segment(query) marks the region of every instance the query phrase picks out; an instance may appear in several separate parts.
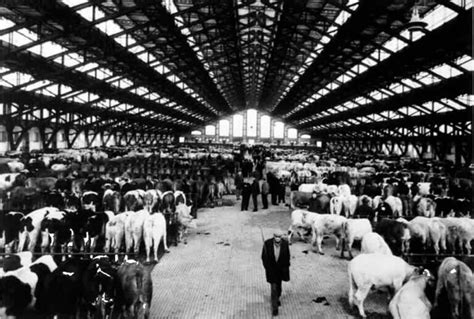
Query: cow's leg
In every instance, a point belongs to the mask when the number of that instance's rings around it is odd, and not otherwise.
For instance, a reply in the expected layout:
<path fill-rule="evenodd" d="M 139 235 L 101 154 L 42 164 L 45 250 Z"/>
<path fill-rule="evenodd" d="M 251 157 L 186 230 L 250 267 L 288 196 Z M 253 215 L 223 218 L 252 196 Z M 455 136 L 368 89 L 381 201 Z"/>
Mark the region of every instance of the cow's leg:
<path fill-rule="evenodd" d="M 445 235 L 441 235 L 441 237 L 439 241 L 440 243 L 440 247 L 443 252 L 446 252 L 447 248 L 446 243 L 446 237 Z"/>
<path fill-rule="evenodd" d="M 187 245 L 188 232 L 188 228 L 186 226 L 184 229 L 184 244 Z"/>
<path fill-rule="evenodd" d="M 155 262 L 158 262 L 159 260 L 158 256 L 158 252 L 160 244 L 162 237 L 163 236 L 155 234 L 153 240 L 153 253 Z"/>
<path fill-rule="evenodd" d="M 170 251 L 167 244 L 167 233 L 166 226 L 165 224 L 163 231 L 163 241 L 165 253 L 169 253 Z"/>
<path fill-rule="evenodd" d="M 357 288 L 354 281 L 352 277 L 352 271 L 349 271 L 349 283 L 348 300 L 349 304 L 352 308 L 354 305 L 354 291 L 358 290 L 357 289 Z"/>
<path fill-rule="evenodd" d="M 50 237 L 49 231 L 46 228 L 46 230 L 41 232 L 41 253 L 44 254 L 46 253 L 47 249 L 49 246 L 51 242 Z"/>
<path fill-rule="evenodd" d="M 150 262 L 150 254 L 152 246 L 157 246 L 155 241 L 155 245 L 153 245 L 153 236 L 151 232 L 146 232 L 144 235 L 145 248 L 146 252 L 146 262 Z"/>
<path fill-rule="evenodd" d="M 322 249 L 322 246 L 323 236 L 318 234 L 316 239 L 317 241 L 317 245 L 318 253 L 322 255 L 324 255 L 324 253 Z"/>
<path fill-rule="evenodd" d="M 336 245 L 335 249 L 336 247 L 336 251 L 337 250 L 341 249 L 341 238 L 340 234 L 335 234 Z"/>
<path fill-rule="evenodd" d="M 26 230 L 21 232 L 19 232 L 19 242 L 17 250 L 17 252 L 20 252 L 24 250 L 26 242 L 27 234 Z"/>
<path fill-rule="evenodd" d="M 133 237 L 134 243 L 134 250 L 135 258 L 137 258 L 139 254 L 139 250 L 141 241 L 142 239 L 141 234 L 137 234 L 139 233 L 133 235 L 134 239 Z"/>
<path fill-rule="evenodd" d="M 462 294 L 461 296 L 457 295 L 456 297 L 453 293 L 448 293 L 448 298 L 451 310 L 451 315 L 452 313 L 453 318 L 462 318 L 460 315 L 459 311 L 461 310 L 462 311 L 464 309 L 458 309 L 460 308 L 459 306 L 460 300 L 457 299 L 462 298 L 463 298 Z"/>
<path fill-rule="evenodd" d="M 341 258 L 344 258 L 344 252 L 346 248 L 347 242 L 347 241 L 344 237 L 340 240 L 342 241 L 341 248 Z"/>
<path fill-rule="evenodd" d="M 355 301 L 359 311 L 360 316 L 365 318 L 366 316 L 364 309 L 364 305 L 363 304 L 370 290 L 370 286 L 361 286 L 363 287 L 358 287 L 354 297 L 355 297 Z"/>
<path fill-rule="evenodd" d="M 128 255 L 132 249 L 133 245 L 133 238 L 131 233 L 127 232 L 125 234 L 125 260 L 129 259 L 128 258 Z"/>
<path fill-rule="evenodd" d="M 470 239 L 468 238 L 469 239 L 465 239 L 464 242 L 464 246 L 466 250 L 466 254 L 469 255 L 471 254 L 471 250 L 472 248 L 470 243 Z"/>
<path fill-rule="evenodd" d="M 354 258 L 353 257 L 352 252 L 352 247 L 354 240 L 353 238 L 349 237 L 346 241 L 346 248 L 348 252 L 350 259 Z M 344 246 L 344 242 L 342 246 L 343 248 Z M 344 238 L 343 241 L 345 241 Z"/>
<path fill-rule="evenodd" d="M 33 253 L 34 253 L 37 243 L 37 239 L 39 234 L 38 233 L 37 231 L 33 230 L 32 232 L 28 232 L 28 250 Z"/>
<path fill-rule="evenodd" d="M 113 238 L 110 234 L 106 234 L 104 248 L 104 252 L 106 253 L 110 253 L 112 245 L 113 245 Z"/>
<path fill-rule="evenodd" d="M 94 236 L 96 237 L 91 237 L 90 242 L 90 252 L 93 253 L 95 252 L 95 249 L 97 244 L 98 236 Z M 93 256 L 91 253 L 91 258 L 93 258 Z"/>
<path fill-rule="evenodd" d="M 433 308 L 436 308 L 438 305 L 438 299 L 441 293 L 442 287 L 443 289 L 443 282 L 442 278 L 438 278 L 436 285 L 434 301 L 433 306 Z"/>

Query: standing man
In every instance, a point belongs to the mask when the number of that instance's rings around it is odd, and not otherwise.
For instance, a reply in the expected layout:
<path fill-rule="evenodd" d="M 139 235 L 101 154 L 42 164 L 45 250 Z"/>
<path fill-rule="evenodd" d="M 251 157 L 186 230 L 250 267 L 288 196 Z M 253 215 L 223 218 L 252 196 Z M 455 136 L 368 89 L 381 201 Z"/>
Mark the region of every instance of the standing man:
<path fill-rule="evenodd" d="M 248 182 L 245 179 L 242 185 L 242 194 L 241 211 L 245 211 L 248 210 L 249 203 L 251 192 L 252 194 L 251 186 Z"/>
<path fill-rule="evenodd" d="M 279 180 L 279 185 L 278 200 L 278 204 L 282 203 L 285 204 L 286 190 L 286 182 L 282 176 Z"/>
<path fill-rule="evenodd" d="M 268 209 L 268 193 L 270 192 L 270 188 L 268 183 L 264 177 L 263 177 L 261 181 L 261 193 L 263 209 Z"/>
<path fill-rule="evenodd" d="M 235 177 L 235 182 L 234 180 L 236 191 L 236 200 L 239 200 L 242 192 L 243 180 L 242 172 L 243 171 L 239 170 Z"/>
<path fill-rule="evenodd" d="M 282 290 L 282 281 L 289 281 L 290 279 L 289 275 L 290 259 L 290 255 L 288 242 L 282 238 L 283 234 L 280 232 L 275 232 L 273 238 L 266 240 L 263 247 L 262 254 L 262 259 L 265 270 L 267 282 L 271 284 L 271 296 L 272 312 L 273 316 L 278 316 L 278 307 L 281 306 L 280 298 Z"/>
<path fill-rule="evenodd" d="M 256 176 L 253 180 L 251 187 L 252 198 L 254 207 L 254 212 L 258 211 L 258 196 L 260 193 L 260 186 L 257 178 Z"/>

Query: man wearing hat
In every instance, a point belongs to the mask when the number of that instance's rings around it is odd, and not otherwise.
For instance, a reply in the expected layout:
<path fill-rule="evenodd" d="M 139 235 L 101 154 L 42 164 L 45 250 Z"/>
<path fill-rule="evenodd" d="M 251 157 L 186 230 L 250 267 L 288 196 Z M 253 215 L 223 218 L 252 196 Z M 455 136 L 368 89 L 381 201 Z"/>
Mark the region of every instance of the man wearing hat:
<path fill-rule="evenodd" d="M 282 288 L 282 281 L 289 281 L 290 254 L 289 247 L 287 240 L 283 238 L 284 234 L 277 230 L 272 238 L 265 241 L 262 252 L 262 259 L 265 270 L 267 282 L 271 284 L 271 296 L 272 312 L 273 316 L 278 316 L 278 308 L 281 304 L 280 299 Z"/>

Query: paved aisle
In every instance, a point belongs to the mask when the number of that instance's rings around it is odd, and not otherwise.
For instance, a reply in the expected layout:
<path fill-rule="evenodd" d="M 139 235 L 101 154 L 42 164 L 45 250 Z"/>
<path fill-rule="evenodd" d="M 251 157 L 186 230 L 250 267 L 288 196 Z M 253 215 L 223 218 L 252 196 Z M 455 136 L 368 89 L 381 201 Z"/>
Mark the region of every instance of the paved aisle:
<path fill-rule="evenodd" d="M 266 281 L 260 257 L 262 245 L 260 225 L 266 237 L 270 237 L 275 229 L 286 230 L 289 224 L 289 211 L 281 206 L 266 211 L 252 212 L 241 212 L 235 207 L 221 207 L 199 211 L 198 228 L 191 231 L 188 245 L 171 246 L 171 253 L 165 255 L 154 269 L 153 274 L 154 291 L 151 314 L 153 318 L 271 318 L 270 289 Z M 347 288 L 346 261 L 339 258 L 332 241 L 327 242 L 325 256 L 320 256 L 310 251 L 305 255 L 304 251 L 310 247 L 306 244 L 299 242 L 290 247 L 292 257 L 289 283 L 284 283 L 279 318 L 351 318 L 347 303 Z M 385 310 L 368 301 L 366 305 L 366 312 L 374 312 L 374 305 L 382 314 Z M 311 301 L 318 297 L 326 297 L 330 305 Z M 374 295 L 368 299 L 380 301 L 382 296 Z"/>

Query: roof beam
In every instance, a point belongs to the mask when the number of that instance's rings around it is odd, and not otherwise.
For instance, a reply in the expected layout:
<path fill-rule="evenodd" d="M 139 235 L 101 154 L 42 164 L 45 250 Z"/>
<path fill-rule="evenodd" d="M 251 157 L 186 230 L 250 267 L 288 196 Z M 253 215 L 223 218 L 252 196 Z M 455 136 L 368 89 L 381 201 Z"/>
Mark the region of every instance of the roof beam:
<path fill-rule="evenodd" d="M 121 69 L 132 78 L 140 80 L 148 84 L 153 84 L 154 91 L 183 106 L 200 113 L 208 119 L 216 119 L 218 115 L 190 96 L 162 75 L 153 69 L 134 54 L 118 44 L 115 40 L 96 28 L 92 27 L 91 23 L 63 4 L 52 0 L 39 1 L 25 0 L 12 1 L 8 0 L 0 0 L 0 5 L 21 14 L 26 21 L 31 20 L 44 23 L 40 31 L 47 32 L 39 37 L 47 36 L 49 40 L 64 39 L 67 43 L 60 43 L 67 47 L 82 47 L 99 61 L 104 61 L 110 65 L 113 70 Z M 49 26 L 54 26 L 54 29 L 46 29 Z M 42 15 L 38 20 L 37 14 Z M 53 22 L 48 25 L 44 22 Z M 36 13 L 31 10 L 36 10 Z"/>
<path fill-rule="evenodd" d="M 40 94 L 26 91 L 11 91 L 7 88 L 0 86 L 0 101 L 3 103 L 14 103 L 31 106 L 40 106 L 44 109 L 57 109 L 67 113 L 80 114 L 99 117 L 104 120 L 112 119 L 115 120 L 122 120 L 130 123 L 143 124 L 154 126 L 158 131 L 161 128 L 170 128 L 175 129 L 178 131 L 185 131 L 189 129 L 185 126 L 182 126 L 178 124 L 173 124 L 168 121 L 155 120 L 134 115 L 129 113 L 95 107 L 91 106 L 91 105 L 67 101 Z"/>
<path fill-rule="evenodd" d="M 408 46 L 379 63 L 353 79 L 345 83 L 323 97 L 313 102 L 303 109 L 287 117 L 287 121 L 293 121 L 313 115 L 343 103 L 348 100 L 369 92 L 377 88 L 381 88 L 390 84 L 397 80 L 410 77 L 426 69 L 428 69 L 445 61 L 449 61 L 469 51 L 471 44 L 471 34 L 464 31 L 471 25 L 472 10 L 468 10 L 458 16 L 437 29 L 429 33 L 424 37 Z M 442 41 L 443 45 L 438 44 Z"/>
<path fill-rule="evenodd" d="M 316 135 L 328 136 L 339 133 L 358 132 L 388 128 L 408 128 L 416 126 L 427 126 L 437 124 L 444 124 L 464 122 L 469 121 L 472 117 L 472 109 L 463 109 L 454 111 L 439 113 L 435 113 L 418 116 L 415 116 L 384 121 L 366 123 L 358 125 L 339 127 L 316 130 L 314 130 L 310 133 Z"/>
<path fill-rule="evenodd" d="M 179 120 L 185 120 L 197 125 L 203 124 L 204 122 L 183 112 L 177 110 L 128 92 L 127 89 L 122 89 L 112 86 L 106 82 L 87 75 L 81 72 L 72 70 L 64 67 L 60 64 L 53 61 L 49 61 L 41 56 L 28 52 L 17 52 L 10 54 L 12 46 L 7 46 L 0 44 L 0 65 L 4 65 L 10 69 L 29 74 L 38 80 L 48 80 L 60 84 L 65 84 L 76 90 L 84 90 L 88 92 L 94 93 L 104 98 L 115 99 L 122 103 L 131 105 L 152 111 L 157 114 L 163 114 Z"/>
<path fill-rule="evenodd" d="M 359 117 L 391 110 L 396 110 L 404 106 L 410 106 L 414 104 L 422 104 L 429 101 L 436 101 L 445 98 L 453 98 L 465 93 L 469 93 L 472 89 L 472 80 L 474 73 L 473 71 L 430 85 L 415 89 L 405 93 L 397 94 L 388 98 L 358 107 L 340 112 L 297 125 L 297 128 L 302 129 L 308 128 L 313 126 L 333 123 Z"/>
<path fill-rule="evenodd" d="M 138 40 L 144 37 L 150 42 L 156 43 L 156 46 L 149 52 L 159 59 L 168 61 L 167 66 L 169 69 L 175 71 L 195 91 L 200 93 L 211 105 L 225 113 L 230 111 L 229 106 L 222 96 L 217 87 L 188 43 L 186 38 L 175 24 L 174 19 L 166 9 L 158 2 L 154 0 L 136 0 L 137 7 L 143 15 L 148 20 L 146 28 L 141 28 L 130 34 Z M 128 18 L 136 24 L 142 23 L 142 21 L 137 21 L 133 18 L 139 14 L 135 10 L 134 14 L 127 13 L 130 9 L 115 1 L 117 9 L 113 10 L 103 5 L 101 7 L 103 11 L 115 16 L 124 11 Z M 121 24 L 121 20 L 116 20 L 116 23 Z M 154 32 L 150 32 L 150 28 L 154 28 Z M 174 52 L 168 52 L 171 47 Z M 126 31 L 126 26 L 122 26 Z M 143 33 L 141 37 L 138 33 Z"/>

